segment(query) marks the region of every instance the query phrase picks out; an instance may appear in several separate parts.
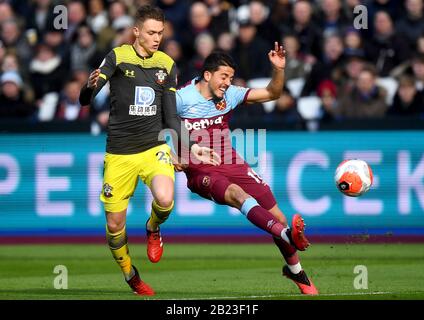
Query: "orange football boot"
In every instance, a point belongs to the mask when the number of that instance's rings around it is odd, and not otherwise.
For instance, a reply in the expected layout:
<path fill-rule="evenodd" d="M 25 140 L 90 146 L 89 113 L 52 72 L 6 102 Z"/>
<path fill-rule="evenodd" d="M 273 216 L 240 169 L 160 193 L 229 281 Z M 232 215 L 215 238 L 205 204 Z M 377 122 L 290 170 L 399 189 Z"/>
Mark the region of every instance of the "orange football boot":
<path fill-rule="evenodd" d="M 158 227 L 158 230 L 153 232 L 148 230 L 147 227 L 147 221 L 146 223 L 147 245 L 147 253 L 149 260 L 153 263 L 155 263 L 159 262 L 163 253 L 163 245 L 162 238 L 160 233 L 160 229 Z"/>
<path fill-rule="evenodd" d="M 304 219 L 302 218 L 300 214 L 295 214 L 292 219 L 292 225 L 288 234 L 293 246 L 298 250 L 300 251 L 304 251 L 310 244 L 306 237 L 304 233 L 305 227 Z"/>
<path fill-rule="evenodd" d="M 286 277 L 293 281 L 298 287 L 300 290 L 302 294 L 311 295 L 318 295 L 318 291 L 317 289 L 312 282 L 307 276 L 304 270 L 302 270 L 297 274 L 292 273 L 287 265 L 285 265 L 282 270 L 282 274 Z"/>
<path fill-rule="evenodd" d="M 142 281 L 140 277 L 137 269 L 133 266 L 132 267 L 134 268 L 135 274 L 132 278 L 126 281 L 136 295 L 142 295 L 151 296 L 155 294 L 155 293 L 151 287 L 146 283 Z"/>

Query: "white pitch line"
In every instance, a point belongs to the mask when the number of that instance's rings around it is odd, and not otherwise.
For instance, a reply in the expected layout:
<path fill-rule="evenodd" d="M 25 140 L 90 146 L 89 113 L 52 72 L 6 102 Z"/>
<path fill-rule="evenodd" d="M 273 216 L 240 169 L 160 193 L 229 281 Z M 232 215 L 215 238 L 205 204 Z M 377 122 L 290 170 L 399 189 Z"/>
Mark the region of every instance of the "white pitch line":
<path fill-rule="evenodd" d="M 200 297 L 182 298 L 176 299 L 178 298 L 165 299 L 168 300 L 208 300 L 229 299 L 249 299 L 268 298 L 283 297 L 281 298 L 288 297 L 308 297 L 308 295 L 298 294 L 286 294 L 280 295 L 274 294 L 276 295 L 262 295 L 240 296 L 232 296 L 210 297 Z M 336 293 L 320 294 L 317 296 L 345 296 L 366 295 L 375 295 L 392 294 L 396 294 L 396 292 L 355 292 L 351 293 Z"/>

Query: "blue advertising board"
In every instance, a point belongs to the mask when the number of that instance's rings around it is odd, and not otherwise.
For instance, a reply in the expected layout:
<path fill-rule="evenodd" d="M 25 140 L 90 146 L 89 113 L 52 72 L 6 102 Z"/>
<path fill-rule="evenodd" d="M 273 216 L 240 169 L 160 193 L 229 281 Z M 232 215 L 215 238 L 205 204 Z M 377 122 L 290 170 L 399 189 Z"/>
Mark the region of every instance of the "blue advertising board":
<path fill-rule="evenodd" d="M 424 234 L 424 131 L 378 131 L 314 132 L 274 132 L 267 132 L 262 144 L 258 142 L 251 167 L 271 186 L 281 210 L 289 217 L 297 211 L 304 216 L 311 234 L 346 234 L 366 231 L 371 234 L 375 233 L 394 232 L 405 234 Z M 105 146 L 105 135 L 73 134 L 0 134 L 0 235 L 9 235 L 103 233 L 105 222 L 102 204 L 99 199 L 102 183 L 103 158 Z M 235 209 L 219 205 L 191 193 L 186 186 L 185 174 L 179 172 L 176 176 L 175 209 L 166 223 L 167 233 L 184 233 L 220 234 L 232 229 L 240 233 L 257 233 L 262 231 L 253 227 L 242 214 Z M 369 192 L 358 198 L 346 197 L 337 190 L 333 178 L 336 167 L 343 159 L 359 158 L 368 162 L 374 172 L 374 184 Z M 142 229 L 150 213 L 151 196 L 149 190 L 140 182 L 130 204 L 128 215 L 128 225 Z M 242 155 L 246 152 L 237 148 Z"/>

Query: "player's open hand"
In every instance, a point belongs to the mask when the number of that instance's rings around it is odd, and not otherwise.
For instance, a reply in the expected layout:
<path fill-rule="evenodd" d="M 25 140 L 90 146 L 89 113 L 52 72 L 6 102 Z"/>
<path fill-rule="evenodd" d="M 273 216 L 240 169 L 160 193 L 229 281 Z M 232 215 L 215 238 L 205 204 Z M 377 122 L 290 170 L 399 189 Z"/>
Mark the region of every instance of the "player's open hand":
<path fill-rule="evenodd" d="M 95 69 L 90 75 L 88 81 L 87 87 L 91 89 L 95 89 L 97 87 L 97 83 L 100 75 L 101 70 L 99 69 Z"/>
<path fill-rule="evenodd" d="M 281 70 L 285 68 L 286 60 L 286 52 L 283 48 L 283 46 L 280 46 L 278 42 L 275 42 L 274 47 L 274 49 L 269 51 L 268 56 L 270 61 L 274 68 L 279 69 Z"/>
<path fill-rule="evenodd" d="M 191 149 L 192 152 L 199 162 L 206 164 L 210 164 L 216 166 L 220 165 L 221 161 L 221 159 L 219 155 L 212 149 L 207 147 L 200 147 L 199 145 L 195 144 L 194 144 Z"/>

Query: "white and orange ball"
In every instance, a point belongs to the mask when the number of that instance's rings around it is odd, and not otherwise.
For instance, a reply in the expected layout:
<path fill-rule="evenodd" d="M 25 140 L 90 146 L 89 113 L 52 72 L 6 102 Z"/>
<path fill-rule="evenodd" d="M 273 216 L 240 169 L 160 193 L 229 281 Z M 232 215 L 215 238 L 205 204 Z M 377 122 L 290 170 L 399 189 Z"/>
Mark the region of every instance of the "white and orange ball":
<path fill-rule="evenodd" d="M 352 159 L 348 160 L 345 160 L 340 163 L 337 168 L 334 176 L 336 185 L 339 190 L 345 195 L 353 197 L 357 197 L 367 192 L 370 188 L 373 182 L 373 175 L 372 171 L 370 167 L 365 161 L 358 159 Z"/>

